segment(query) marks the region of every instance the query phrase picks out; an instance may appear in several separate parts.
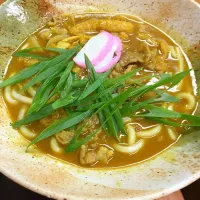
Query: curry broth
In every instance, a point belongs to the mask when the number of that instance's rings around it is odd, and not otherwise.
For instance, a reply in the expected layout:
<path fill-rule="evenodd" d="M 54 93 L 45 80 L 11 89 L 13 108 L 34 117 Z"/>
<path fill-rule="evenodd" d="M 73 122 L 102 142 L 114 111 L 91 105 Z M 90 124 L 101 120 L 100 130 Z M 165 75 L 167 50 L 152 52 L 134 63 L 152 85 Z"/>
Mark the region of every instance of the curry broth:
<path fill-rule="evenodd" d="M 128 165 L 143 161 L 161 152 L 176 142 L 181 135 L 183 128 L 175 127 L 173 129 L 178 137 L 175 141 L 170 138 L 167 131 L 167 127 L 163 126 L 161 132 L 157 136 L 150 138 L 145 139 L 145 144 L 141 150 L 136 153 L 131 155 L 118 152 L 114 150 L 114 156 L 107 165 L 99 163 L 94 163 L 93 166 L 96 167 L 115 167 Z M 136 36 L 141 26 L 156 40 L 164 40 L 171 46 L 177 46 L 169 37 L 159 30 L 153 26 L 141 21 L 134 17 L 124 16 L 122 19 L 131 22 L 134 26 L 134 32 L 129 34 L 129 40 L 122 40 L 124 46 L 133 51 L 137 51 L 146 41 L 141 39 Z M 70 153 L 64 153 L 59 154 L 52 151 L 50 147 L 50 138 L 45 140 L 38 143 L 37 147 L 44 152 L 50 155 L 73 164 L 80 165 L 79 158 L 80 150 Z M 74 25 L 92 18 L 94 17 L 99 18 L 107 18 L 111 16 L 106 16 L 105 14 L 101 15 L 84 14 L 82 15 L 77 15 L 74 22 L 71 18 L 67 18 L 59 24 L 59 28 L 68 28 Z M 22 61 L 19 58 L 13 57 L 9 64 L 5 75 L 5 79 L 14 74 L 28 66 Z M 156 124 L 155 122 L 139 118 L 131 119 L 131 122 L 127 122 L 126 124 L 131 124 L 135 127 L 137 127 L 142 130 L 149 128 Z M 18 114 L 20 110 L 24 106 L 28 105 L 21 103 L 16 106 L 11 104 L 4 99 L 10 115 L 12 121 L 15 122 L 18 118 Z M 176 89 L 175 92 L 170 93 L 175 95 L 179 91 L 188 92 L 194 95 L 194 91 L 192 83 L 192 78 L 188 75 L 182 82 L 183 87 L 180 89 Z M 176 73 L 179 71 L 178 67 L 178 63 L 177 59 L 170 57 L 166 57 L 165 61 L 168 67 L 167 72 Z M 103 131 L 99 134 L 102 136 L 99 140 L 100 146 L 106 146 L 113 150 L 113 143 L 117 142 L 111 137 L 103 138 L 105 134 Z M 41 32 L 49 28 L 48 24 L 43 27 L 35 32 L 30 36 L 35 38 L 40 46 L 46 46 L 47 41 L 44 41 L 40 36 Z M 188 103 L 184 100 L 182 100 L 174 106 L 176 111 L 183 112 L 191 114 L 194 110 L 190 110 L 186 109 Z M 26 126 L 38 134 L 40 132 L 45 128 L 40 122 L 36 122 Z M 32 41 L 29 37 L 22 43 L 18 50 L 35 46 Z M 141 72 L 144 74 L 137 74 L 133 77 L 137 78 L 149 73 L 153 75 L 160 72 L 146 68 Z M 184 68 L 185 70 L 189 68 L 188 64 L 184 57 Z M 121 143 L 126 142 L 126 137 L 121 136 Z M 143 66 L 140 63 L 136 63 L 137 67 Z M 156 47 L 149 45 L 149 46 L 150 50 Z M 113 18 L 119 19 L 121 16 L 115 16 Z M 88 35 L 96 34 L 91 31 Z M 46 52 L 39 52 L 42 56 Z M 82 73 L 80 78 L 86 74 Z M 31 96 L 30 95 L 26 93 L 27 96 Z M 51 37 L 54 35 L 52 33 Z M 96 128 L 100 127 L 98 125 Z"/>

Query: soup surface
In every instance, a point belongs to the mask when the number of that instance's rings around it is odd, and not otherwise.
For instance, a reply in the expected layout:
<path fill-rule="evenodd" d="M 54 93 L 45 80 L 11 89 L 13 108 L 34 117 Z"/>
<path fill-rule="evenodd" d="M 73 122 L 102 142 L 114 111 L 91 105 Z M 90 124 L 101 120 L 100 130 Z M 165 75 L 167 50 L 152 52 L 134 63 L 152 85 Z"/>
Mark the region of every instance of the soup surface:
<path fill-rule="evenodd" d="M 108 79 L 112 79 L 128 73 L 141 67 L 139 71 L 125 82 L 137 88 L 142 85 L 150 85 L 158 81 L 158 75 L 169 73 L 173 75 L 189 69 L 189 65 L 185 56 L 180 48 L 172 39 L 155 27 L 147 23 L 136 17 L 129 16 L 102 14 L 98 14 L 87 14 L 67 15 L 55 17 L 47 24 L 28 37 L 20 46 L 17 51 L 27 48 L 35 47 L 50 47 L 64 49 L 70 49 L 74 47 L 79 43 L 84 46 L 90 38 L 96 35 L 103 30 L 108 32 L 120 38 L 123 46 L 122 54 L 120 59 L 109 75 Z M 95 114 L 81 122 L 74 127 L 65 129 L 41 141 L 36 144 L 42 151 L 50 155 L 76 165 L 84 166 L 105 167 L 115 167 L 129 165 L 143 161 L 161 152 L 175 143 L 181 137 L 181 133 L 187 128 L 160 124 L 159 122 L 146 117 L 122 115 L 127 135 L 119 133 L 118 141 L 103 129 L 101 129 L 87 142 L 74 151 L 69 153 L 65 153 L 65 148 L 82 125 L 87 122 L 83 129 L 80 137 L 83 138 L 91 134 L 100 127 L 99 116 Z M 25 115 L 35 95 L 37 89 L 41 85 L 37 83 L 25 91 L 20 90 L 27 82 L 27 80 L 4 88 L 4 99 L 11 118 L 13 122 L 22 119 Z M 196 106 L 194 78 L 189 74 L 179 83 L 173 87 L 167 90 L 167 93 L 179 99 L 179 102 L 167 102 L 158 101 L 155 105 L 165 109 L 188 114 L 192 114 L 195 110 Z M 34 139 L 40 132 L 56 121 L 68 115 L 65 109 L 62 108 L 57 110 L 49 116 L 31 123 L 18 127 L 18 131 L 26 138 L 30 140 Z M 12 57 L 5 74 L 5 80 L 32 64 L 37 63 L 38 59 L 34 58 L 20 57 Z M 78 80 L 84 80 L 88 75 L 88 71 L 74 64 L 72 71 L 73 77 Z M 142 102 L 150 98 L 156 98 L 158 93 L 155 90 L 143 93 L 136 102 Z M 50 57 L 55 55 L 55 52 L 45 50 L 40 48 L 37 48 L 33 51 L 38 55 Z M 157 90 L 166 92 L 167 85 L 157 87 Z M 172 118 L 172 121 L 178 123 L 185 123 L 185 120 Z M 89 102 L 85 107 L 93 105 Z M 51 98 L 57 99 L 56 95 Z M 117 88 L 119 91 L 124 89 Z"/>

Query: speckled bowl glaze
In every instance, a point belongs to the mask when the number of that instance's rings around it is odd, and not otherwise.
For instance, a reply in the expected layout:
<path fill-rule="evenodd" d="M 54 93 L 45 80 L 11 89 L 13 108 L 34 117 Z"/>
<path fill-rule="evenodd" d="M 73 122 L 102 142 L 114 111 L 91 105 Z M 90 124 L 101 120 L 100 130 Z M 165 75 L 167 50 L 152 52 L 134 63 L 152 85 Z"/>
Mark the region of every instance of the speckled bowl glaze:
<path fill-rule="evenodd" d="M 59 199 L 77 200 L 88 199 L 131 199 L 140 200 L 157 198 L 170 193 L 186 186 L 200 177 L 200 131 L 195 131 L 189 135 L 184 135 L 178 143 L 163 153 L 145 162 L 139 164 L 124 168 L 108 170 L 102 170 L 86 169 L 74 166 L 49 157 L 36 149 L 32 148 L 30 153 L 25 153 L 25 149 L 28 143 L 16 131 L 11 128 L 8 114 L 1 98 L 0 99 L 0 169 L 2 173 L 18 183 L 34 191 L 52 198 Z M 0 67 L 3 73 L 12 53 L 21 42 L 31 33 L 50 19 L 53 15 L 65 12 L 86 12 L 97 11 L 133 14 L 139 16 L 157 26 L 167 33 L 178 42 L 189 56 L 194 67 L 198 82 L 200 82 L 199 69 L 200 47 L 199 43 L 200 35 L 200 8 L 194 2 L 187 0 L 125 0 L 101 0 L 97 1 L 89 0 L 67 0 L 27 0 L 21 1 L 13 0 L 5 2 L 0 8 Z"/>

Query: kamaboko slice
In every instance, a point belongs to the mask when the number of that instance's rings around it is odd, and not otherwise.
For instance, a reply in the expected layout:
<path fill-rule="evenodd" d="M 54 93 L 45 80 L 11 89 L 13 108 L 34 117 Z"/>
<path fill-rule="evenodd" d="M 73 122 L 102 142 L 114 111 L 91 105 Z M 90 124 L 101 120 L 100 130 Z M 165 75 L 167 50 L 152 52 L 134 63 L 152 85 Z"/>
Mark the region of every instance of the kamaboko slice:
<path fill-rule="evenodd" d="M 107 53 L 108 52 L 112 49 L 113 43 L 113 36 L 109 33 L 105 31 L 102 31 L 97 35 L 91 38 L 73 59 L 76 64 L 81 67 L 86 67 L 85 65 L 85 61 L 84 54 L 86 54 L 90 60 L 93 65 L 97 65 L 100 61 L 104 59 Z"/>
<path fill-rule="evenodd" d="M 114 42 L 112 47 L 110 51 L 107 51 L 107 54 L 105 58 L 100 62 L 96 65 L 94 65 L 94 67 L 97 73 L 102 73 L 108 70 L 116 64 L 119 60 L 121 56 L 122 49 L 122 45 L 121 41 L 118 37 L 114 36 L 113 35 Z"/>

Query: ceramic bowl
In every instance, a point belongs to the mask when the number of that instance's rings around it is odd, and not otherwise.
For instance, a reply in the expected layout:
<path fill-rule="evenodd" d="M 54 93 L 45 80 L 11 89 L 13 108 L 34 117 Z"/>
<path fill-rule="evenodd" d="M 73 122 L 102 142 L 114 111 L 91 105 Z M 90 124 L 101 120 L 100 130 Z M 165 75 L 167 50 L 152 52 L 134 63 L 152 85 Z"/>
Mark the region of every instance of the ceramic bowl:
<path fill-rule="evenodd" d="M 28 143 L 17 131 L 12 129 L 10 125 L 10 119 L 2 99 L 0 98 L 0 171 L 11 179 L 29 189 L 49 197 L 57 199 L 78 200 L 89 199 L 129 199 L 140 200 L 157 198 L 182 188 L 196 180 L 200 177 L 200 132 L 196 131 L 181 138 L 178 143 L 159 155 L 145 162 L 135 165 L 118 169 L 100 170 L 80 168 L 60 161 L 46 155 L 36 149 L 32 148 L 30 153 L 24 153 Z M 0 68 L 3 73 L 12 53 L 16 48 L 27 36 L 45 23 L 54 15 L 62 13 L 77 12 L 90 12 L 95 11 L 102 12 L 123 13 L 136 15 L 155 25 L 167 33 L 181 45 L 184 50 L 189 56 L 194 67 L 198 82 L 200 82 L 199 69 L 200 47 L 199 43 L 200 35 L 200 7 L 192 1 L 188 0 L 125 0 L 100 0 L 96 1 L 90 0 L 27 0 L 22 1 L 18 0 L 9 0 L 0 7 Z"/>

